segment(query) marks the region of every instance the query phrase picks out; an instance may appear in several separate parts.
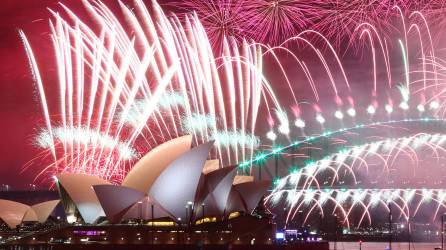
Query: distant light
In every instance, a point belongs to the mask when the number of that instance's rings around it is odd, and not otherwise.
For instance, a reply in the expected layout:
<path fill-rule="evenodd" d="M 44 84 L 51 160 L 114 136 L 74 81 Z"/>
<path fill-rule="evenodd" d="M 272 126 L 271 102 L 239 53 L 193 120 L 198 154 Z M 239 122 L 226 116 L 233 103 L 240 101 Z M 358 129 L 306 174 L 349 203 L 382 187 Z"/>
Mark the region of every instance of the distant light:
<path fill-rule="evenodd" d="M 286 124 L 282 125 L 281 124 L 278 128 L 279 132 L 286 135 L 290 133 L 290 130 L 288 125 Z"/>
<path fill-rule="evenodd" d="M 181 222 L 181 218 L 177 218 L 179 222 L 180 220 Z"/>
<path fill-rule="evenodd" d="M 71 223 L 69 224 L 76 222 L 77 221 L 77 217 L 73 215 L 68 215 L 66 218 L 68 223 Z"/>
<path fill-rule="evenodd" d="M 417 110 L 420 112 L 424 112 L 425 110 L 425 109 L 424 105 L 420 104 L 417 106 Z"/>
<path fill-rule="evenodd" d="M 437 101 L 432 101 L 430 104 L 430 109 L 438 109 L 440 105 L 439 104 Z"/>
<path fill-rule="evenodd" d="M 187 203 L 188 205 L 192 205 L 194 203 L 192 201 L 188 201 Z"/>
<path fill-rule="evenodd" d="M 285 236 L 283 232 L 276 232 L 276 239 L 284 239 L 285 237 Z"/>
<path fill-rule="evenodd" d="M 390 113 L 389 114 L 393 112 L 393 107 L 391 105 L 387 104 L 385 107 L 385 110 L 388 112 L 386 113 Z"/>
<path fill-rule="evenodd" d="M 399 106 L 400 108 L 404 110 L 408 110 L 409 108 L 409 107 L 408 103 L 404 101 L 405 102 L 401 102 Z"/>
<path fill-rule="evenodd" d="M 370 114 L 374 114 L 376 112 L 376 108 L 372 105 L 369 105 L 367 109 L 367 112 Z"/>
<path fill-rule="evenodd" d="M 276 140 L 277 136 L 275 132 L 271 130 L 272 131 L 269 131 L 266 135 L 266 136 L 269 140 L 274 141 Z"/>
<path fill-rule="evenodd" d="M 325 119 L 321 114 L 317 114 L 316 118 L 317 122 L 319 122 L 321 124 L 325 123 Z"/>
<path fill-rule="evenodd" d="M 342 112 L 338 110 L 334 113 L 334 116 L 338 119 L 343 119 L 344 116 Z"/>
<path fill-rule="evenodd" d="M 353 108 L 349 108 L 347 111 L 348 115 L 352 117 L 354 117 L 356 114 L 356 110 Z"/>
<path fill-rule="evenodd" d="M 303 120 L 299 118 L 300 119 L 296 119 L 294 124 L 295 124 L 296 127 L 300 128 L 304 128 L 306 124 L 305 125 L 305 121 L 303 121 Z"/>

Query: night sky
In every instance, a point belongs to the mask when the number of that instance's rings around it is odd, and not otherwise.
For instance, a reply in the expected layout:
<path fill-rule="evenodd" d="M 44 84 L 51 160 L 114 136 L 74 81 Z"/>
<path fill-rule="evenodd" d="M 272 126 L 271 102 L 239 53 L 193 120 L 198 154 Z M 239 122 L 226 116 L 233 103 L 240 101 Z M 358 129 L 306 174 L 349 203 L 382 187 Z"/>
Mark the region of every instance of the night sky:
<path fill-rule="evenodd" d="M 22 29 L 29 34 L 32 41 L 39 38 L 40 42 L 33 43 L 39 51 L 50 49 L 50 42 L 48 34 L 48 12 L 46 8 L 56 5 L 56 1 L 37 1 L 29 0 L 21 1 L 7 0 L 1 1 L 0 30 L 0 75 L 1 79 L 0 90 L 0 112 L 1 116 L 0 135 L 1 140 L 0 147 L 0 183 L 11 185 L 15 188 L 25 187 L 34 180 L 32 171 L 20 172 L 25 164 L 33 158 L 38 151 L 32 144 L 32 136 L 35 131 L 36 124 L 41 118 L 41 110 L 36 98 L 32 79 L 25 52 L 18 34 L 17 29 Z M 41 61 L 46 61 L 49 57 L 42 58 L 38 56 Z"/>
<path fill-rule="evenodd" d="M 35 173 L 31 168 L 40 168 L 41 163 L 33 160 L 40 151 L 33 144 L 33 137 L 43 121 L 42 110 L 22 42 L 18 34 L 18 29 L 22 29 L 26 34 L 35 52 L 45 85 L 50 88 L 50 83 L 57 83 L 54 60 L 48 22 L 50 15 L 48 9 L 61 10 L 58 1 L 50 0 L 26 0 L 20 1 L 6 0 L 0 2 L 0 81 L 0 105 L 1 123 L 0 136 L 1 140 L 0 147 L 0 184 L 10 184 L 14 189 L 27 188 L 33 181 Z M 81 1 L 69 1 L 67 5 L 82 14 L 84 10 Z M 29 162 L 31 167 L 29 170 L 23 171 Z"/>
<path fill-rule="evenodd" d="M 55 87 L 57 79 L 48 22 L 50 15 L 47 8 L 55 10 L 60 10 L 56 0 L 2 0 L 0 4 L 0 113 L 1 120 L 0 127 L 0 184 L 7 184 L 12 185 L 14 189 L 23 189 L 33 182 L 36 171 L 41 169 L 48 162 L 43 163 L 41 159 L 33 160 L 40 151 L 33 144 L 33 139 L 39 127 L 44 125 L 42 111 L 37 92 L 35 88 L 23 45 L 18 34 L 18 29 L 22 29 L 27 36 L 36 55 L 47 93 L 58 91 Z M 344 68 L 348 68 L 348 75 L 356 94 L 361 93 L 369 95 L 371 78 L 364 79 L 364 74 L 370 75 L 370 54 L 352 51 L 343 55 Z M 65 1 L 64 3 L 82 17 L 86 16 L 81 1 Z M 300 98 L 310 96 L 311 92 L 307 85 L 296 85 L 295 89 Z M 402 78 L 402 69 L 400 65 L 392 68 L 398 73 L 394 75 L 394 82 Z M 284 80 L 275 78 L 274 73 L 277 69 L 269 68 L 267 73 L 273 81 L 279 82 Z M 323 75 L 315 74 L 314 78 L 316 82 L 323 82 L 328 79 Z M 49 95 L 49 103 L 57 103 L 57 94 Z M 290 76 L 297 81 L 302 78 L 302 74 L 295 72 Z M 285 85 L 275 84 L 276 91 L 285 90 Z M 291 57 L 283 57 L 284 61 L 291 61 Z M 378 72 L 379 77 L 386 78 L 382 72 Z M 29 164 L 30 168 L 25 171 L 24 167 Z M 321 97 L 328 100 L 322 91 Z M 309 67 L 315 67 L 310 60 Z M 334 75 L 336 79 L 342 76 Z M 314 57 L 314 53 L 307 55 Z M 305 56 L 306 51 L 300 54 Z M 358 62 L 363 63 L 358 67 Z M 282 100 L 285 104 L 288 100 Z M 315 65 L 319 63 L 314 60 Z"/>

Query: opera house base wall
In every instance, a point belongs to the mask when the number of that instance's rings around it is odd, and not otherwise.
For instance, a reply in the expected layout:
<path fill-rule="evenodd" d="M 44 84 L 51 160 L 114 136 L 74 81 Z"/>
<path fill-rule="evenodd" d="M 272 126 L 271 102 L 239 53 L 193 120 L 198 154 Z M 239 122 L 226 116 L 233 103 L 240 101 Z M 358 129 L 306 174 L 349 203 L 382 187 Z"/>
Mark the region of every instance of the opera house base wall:
<path fill-rule="evenodd" d="M 206 223 L 192 227 L 182 226 L 154 227 L 150 225 L 136 225 L 122 224 L 118 225 L 74 226 L 67 226 L 48 231 L 36 232 L 4 245 L 9 249 L 67 249 L 106 250 L 156 249 L 189 249 L 230 250 L 261 249 L 320 250 L 328 249 L 328 244 L 321 242 L 304 243 L 286 246 L 273 244 L 276 227 L 269 219 L 245 215 L 224 222 Z"/>
<path fill-rule="evenodd" d="M 160 250 L 228 250 L 329 250 L 329 246 L 328 242 L 314 242 L 310 243 L 302 243 L 291 245 L 263 245 L 259 244 L 255 245 L 230 244 L 210 245 L 205 245 L 201 246 L 197 245 L 184 245 L 186 244 L 178 245 L 169 244 L 163 245 L 148 245 L 144 244 L 136 245 L 104 244 L 82 244 L 60 245 L 50 245 L 46 244 L 32 245 L 22 245 L 6 246 L 5 250 L 32 250 L 30 249 L 49 250 L 79 249 L 88 250 L 149 250 L 153 249 Z"/>

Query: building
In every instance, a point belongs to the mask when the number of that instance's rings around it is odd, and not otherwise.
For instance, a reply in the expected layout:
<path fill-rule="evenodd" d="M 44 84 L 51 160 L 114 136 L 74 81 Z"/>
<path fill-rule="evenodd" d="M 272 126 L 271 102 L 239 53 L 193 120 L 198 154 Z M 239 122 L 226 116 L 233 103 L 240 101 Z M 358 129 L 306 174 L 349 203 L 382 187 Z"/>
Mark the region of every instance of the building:
<path fill-rule="evenodd" d="M 192 136 L 183 136 L 162 144 L 145 155 L 129 172 L 119 187 L 97 177 L 81 174 L 62 174 L 57 176 L 57 184 L 69 223 L 78 222 L 88 224 L 96 224 L 101 220 L 103 224 L 117 224 L 127 222 L 131 220 L 161 220 L 169 221 L 174 224 L 190 224 L 208 221 L 222 221 L 231 216 L 242 213 L 250 214 L 258 204 L 270 185 L 270 181 L 255 181 L 251 176 L 236 176 L 235 166 L 221 167 L 218 160 L 206 160 L 214 142 L 208 142 L 191 148 Z"/>

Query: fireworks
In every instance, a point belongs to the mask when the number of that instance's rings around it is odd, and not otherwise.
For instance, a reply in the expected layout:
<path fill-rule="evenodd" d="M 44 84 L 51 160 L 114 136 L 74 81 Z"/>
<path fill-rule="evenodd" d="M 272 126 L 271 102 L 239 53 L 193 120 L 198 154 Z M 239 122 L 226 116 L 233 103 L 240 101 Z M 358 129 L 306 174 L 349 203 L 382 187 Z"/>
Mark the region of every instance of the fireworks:
<path fill-rule="evenodd" d="M 141 124 L 145 124 L 147 120 L 141 119 L 141 114 L 143 114 L 146 107 L 150 107 L 151 103 L 151 99 L 136 99 L 132 107 L 126 112 L 121 111 L 118 115 L 118 121 L 120 120 L 134 127 L 138 127 Z M 166 92 L 157 104 L 157 108 L 160 112 L 165 111 L 169 112 L 171 109 L 175 109 L 184 106 L 185 102 L 183 96 L 176 92 Z"/>
<path fill-rule="evenodd" d="M 424 148 L 423 153 L 427 154 L 426 149 L 430 149 L 433 155 L 437 155 L 445 149 L 441 146 L 446 142 L 446 136 L 438 134 L 419 134 L 414 136 L 395 139 L 388 139 L 374 142 L 341 150 L 315 162 L 311 162 L 302 168 L 297 172 L 292 172 L 293 177 L 285 177 L 288 181 L 288 185 L 295 186 L 304 183 L 302 188 L 310 188 L 312 185 L 321 186 L 321 182 L 316 181 L 319 174 L 325 178 L 330 179 L 330 185 L 335 185 L 335 183 L 343 182 L 343 178 L 350 174 L 353 180 L 357 180 L 356 172 L 363 173 L 367 173 L 373 170 L 367 163 L 370 158 L 374 160 L 373 165 L 383 166 L 382 172 L 388 172 L 392 168 L 393 170 L 397 158 L 405 156 L 412 161 L 415 167 L 418 163 L 418 156 L 415 152 L 421 148 Z M 348 170 L 343 177 L 338 174 L 344 170 Z M 306 177 L 302 182 L 301 177 Z M 355 181 L 352 185 L 356 185 Z"/>
<path fill-rule="evenodd" d="M 268 44 L 272 46 L 280 45 L 289 38 L 296 35 L 305 30 L 314 30 L 324 35 L 339 49 L 345 44 L 357 45 L 352 40 L 358 27 L 364 24 L 373 26 L 379 33 L 386 34 L 387 39 L 395 29 L 395 17 L 402 16 L 410 16 L 413 12 L 418 11 L 433 20 L 439 20 L 433 24 L 442 27 L 444 23 L 441 17 L 445 12 L 445 5 L 434 1 L 417 1 L 403 0 L 399 1 L 385 0 L 324 1 L 316 0 L 309 1 L 293 0 L 261 0 L 257 1 L 245 0 L 217 0 L 207 1 L 196 0 L 176 2 L 174 6 L 180 6 L 179 9 L 189 11 L 195 11 L 205 27 L 211 40 L 219 49 L 224 37 L 233 36 L 240 42 L 245 37 L 260 43 Z"/>
<path fill-rule="evenodd" d="M 254 149 L 258 147 L 260 143 L 259 139 L 258 137 L 251 134 L 247 134 L 243 131 L 240 130 L 235 132 L 231 131 L 227 132 L 228 131 L 218 131 L 212 134 L 211 139 L 214 140 L 217 145 L 229 146 L 236 150 L 239 148 L 243 148 Z"/>
<path fill-rule="evenodd" d="M 316 54 L 321 63 L 319 68 L 324 69 L 314 73 L 308 70 L 304 63 L 304 58 L 300 61 L 298 53 L 293 53 L 294 49 L 286 49 L 287 54 L 296 59 L 296 64 L 305 74 L 306 79 L 314 94 L 315 102 L 311 102 L 308 96 L 303 97 L 305 101 L 301 101 L 293 88 L 303 83 L 292 82 L 288 72 L 277 57 L 274 51 L 285 50 L 282 46 L 271 48 L 264 53 L 266 57 L 272 56 L 276 59 L 271 62 L 277 63 L 285 80 L 280 83 L 288 85 L 291 91 L 281 94 L 281 98 L 288 98 L 295 101 L 290 104 L 297 129 L 293 130 L 288 125 L 288 119 L 282 108 L 276 112 L 277 126 L 272 126 L 266 137 L 272 141 L 281 140 L 280 135 L 284 134 L 287 140 L 313 133 L 325 135 L 332 132 L 357 127 L 358 125 L 366 127 L 394 120 L 416 120 L 420 118 L 433 119 L 441 118 L 444 113 L 441 105 L 438 100 L 443 96 L 443 88 L 440 82 L 444 68 L 437 58 L 426 55 L 435 55 L 436 50 L 429 36 L 423 38 L 422 34 L 430 32 L 429 27 L 412 19 L 401 19 L 405 26 L 402 32 L 402 38 L 395 41 L 394 51 L 400 59 L 399 64 L 391 63 L 392 59 L 389 53 L 389 45 L 385 37 L 381 37 L 374 26 L 367 24 L 357 27 L 357 32 L 369 37 L 370 48 L 363 51 L 371 51 L 371 66 L 369 78 L 360 84 L 352 82 L 347 76 L 349 72 L 344 67 L 341 60 L 332 49 L 330 53 L 322 55 L 319 49 L 304 37 L 315 32 L 307 31 L 294 37 L 289 38 L 286 42 L 298 41 L 308 45 Z M 411 33 L 419 36 L 414 41 L 418 47 L 422 49 L 421 58 L 417 59 L 411 53 L 418 54 L 417 50 L 408 45 L 408 37 Z M 326 74 L 332 88 L 327 88 L 327 84 L 315 81 L 311 74 Z M 328 67 L 329 60 L 337 63 Z M 418 30 L 424 29 L 424 32 L 414 32 L 416 26 Z M 369 95 L 363 93 L 364 89 L 371 91 Z M 325 98 L 323 102 L 319 98 L 322 94 Z M 354 90 L 356 84 L 361 91 Z M 270 124 L 276 125 L 274 118 Z M 332 101 L 326 96 L 333 96 Z M 437 87 L 441 91 L 433 91 Z M 361 79 L 366 76 L 361 73 Z M 334 55 L 330 60 L 329 55 Z M 402 75 L 398 78 L 394 75 Z M 396 82 L 395 78 L 401 81 Z M 320 86 L 325 86 L 323 90 Z"/>
<path fill-rule="evenodd" d="M 296 210 L 315 201 L 318 207 L 322 208 L 325 202 L 330 200 L 336 203 L 334 210 L 340 209 L 345 218 L 345 222 L 348 222 L 349 213 L 356 205 L 364 208 L 364 214 L 368 214 L 370 209 L 379 204 L 397 203 L 402 201 L 405 211 L 401 210 L 406 219 L 410 216 L 416 215 L 420 205 L 415 209 L 414 214 L 409 214 L 409 204 L 413 196 L 404 195 L 405 199 L 401 198 L 399 194 L 402 190 L 392 189 L 391 194 L 396 192 L 397 196 L 390 195 L 388 189 L 365 190 L 361 189 L 342 191 L 332 187 L 347 186 L 356 186 L 363 182 L 364 178 L 372 180 L 378 176 L 381 180 L 391 169 L 395 170 L 404 166 L 400 173 L 412 172 L 416 173 L 418 162 L 420 157 L 416 152 L 421 152 L 425 155 L 434 155 L 438 156 L 445 152 L 443 146 L 446 141 L 446 136 L 441 134 L 419 134 L 414 136 L 383 140 L 343 149 L 319 160 L 312 162 L 301 168 L 292 172 L 287 176 L 277 181 L 275 188 L 267 200 L 273 208 L 282 202 L 281 198 L 285 192 L 287 196 L 286 201 L 288 208 L 287 221 L 293 219 Z M 420 202 L 431 201 L 432 192 L 416 191 L 417 195 L 421 197 Z M 413 170 L 407 169 L 407 164 L 394 166 L 401 161 L 405 156 L 415 166 Z M 438 203 L 438 207 L 443 206 L 444 198 L 443 190 L 437 194 L 443 198 L 432 200 Z M 350 208 L 345 211 L 345 204 L 349 204 Z M 438 212 L 438 208 L 433 216 L 434 220 Z M 369 202 L 364 207 L 365 201 Z M 360 220 L 358 226 L 362 224 Z M 371 223 L 371 217 L 368 222 Z M 379 185 L 372 181 L 375 185 Z M 307 214 L 307 218 L 311 215 Z"/>
<path fill-rule="evenodd" d="M 199 114 L 195 113 L 188 116 L 184 117 L 182 121 L 183 125 L 183 129 L 188 133 L 193 134 L 198 133 L 203 134 L 207 134 L 207 131 L 211 130 L 217 127 L 217 122 L 216 118 L 208 114 Z"/>
<path fill-rule="evenodd" d="M 135 149 L 128 146 L 127 143 L 118 141 L 114 138 L 108 135 L 103 134 L 95 132 L 86 128 L 71 128 L 68 130 L 63 127 L 55 127 L 52 131 L 52 137 L 48 130 L 44 130 L 39 133 L 37 137 L 37 145 L 45 149 L 51 149 L 54 140 L 59 142 L 57 143 L 65 144 L 70 146 L 80 144 L 84 145 L 86 148 L 90 147 L 92 148 L 98 146 L 105 149 L 117 150 L 119 155 L 125 160 L 132 160 L 136 159 L 138 155 Z M 93 161 L 95 159 L 90 159 Z"/>
<path fill-rule="evenodd" d="M 253 164 L 255 164 L 259 161 L 266 160 L 273 157 L 277 154 L 281 154 L 292 149 L 306 144 L 307 143 L 317 141 L 326 138 L 334 137 L 336 135 L 347 133 L 354 133 L 358 130 L 378 128 L 392 128 L 392 125 L 404 124 L 405 123 L 409 124 L 416 123 L 426 124 L 435 123 L 443 124 L 446 120 L 442 119 L 430 118 L 411 119 L 397 120 L 393 120 L 374 122 L 367 124 L 358 124 L 354 126 L 350 127 L 344 127 L 336 130 L 330 131 L 326 131 L 322 134 L 306 136 L 301 140 L 297 140 L 286 146 L 276 146 L 272 151 L 265 153 L 260 154 L 248 161 L 243 162 L 238 165 L 242 168 L 244 168 Z M 273 131 L 269 131 L 267 135 L 268 138 L 273 140 L 277 139 L 277 135 Z M 275 137 L 273 139 L 269 137 L 270 135 Z M 398 126 L 394 127 L 397 128 Z"/>
<path fill-rule="evenodd" d="M 324 216 L 324 208 L 327 207 L 333 211 L 332 213 L 337 215 L 343 219 L 343 223 L 349 227 L 352 218 L 358 218 L 358 216 L 353 216 L 353 210 L 357 215 L 359 214 L 358 227 L 365 222 L 372 224 L 372 209 L 388 212 L 390 206 L 396 209 L 396 214 L 406 220 L 415 216 L 421 210 L 423 205 L 427 206 L 434 203 L 435 209 L 433 214 L 433 218 L 437 217 L 440 208 L 445 206 L 446 198 L 446 190 L 442 189 L 324 189 L 322 190 L 284 190 L 273 193 L 269 198 L 272 201 L 278 201 L 286 199 L 286 204 L 291 205 L 292 208 L 289 213 L 289 218 L 294 217 L 300 209 L 306 209 L 310 212 L 304 216 L 302 225 L 306 223 L 312 212 L 320 212 Z"/>
<path fill-rule="evenodd" d="M 283 110 L 276 110 L 276 114 L 278 121 L 279 119 L 279 124 L 278 129 L 281 133 L 286 135 L 287 134 L 290 132 L 289 123 L 287 115 Z"/>
<path fill-rule="evenodd" d="M 133 149 L 136 144 L 138 153 L 142 154 L 160 142 L 174 138 L 185 133 L 194 133 L 196 143 L 214 138 L 219 141 L 213 154 L 227 164 L 233 164 L 251 157 L 254 148 L 259 144 L 255 133 L 258 111 L 263 103 L 269 107 L 280 107 L 274 92 L 262 73 L 262 59 L 259 47 L 244 43 L 239 46 L 225 39 L 222 56 L 215 57 L 201 23 L 193 16 L 186 16 L 187 28 L 183 27 L 175 16 L 167 18 L 155 2 L 150 12 L 141 1 L 135 1 L 134 12 L 125 5 L 119 4 L 128 23 L 122 23 L 106 5 L 99 1 L 85 1 L 85 7 L 96 20 L 99 27 L 89 27 L 68 8 L 61 5 L 68 16 L 67 22 L 60 13 L 52 11 L 53 15 L 51 26 L 54 51 L 58 67 L 60 101 L 57 105 L 47 103 L 45 85 L 41 80 L 34 53 L 23 32 L 21 34 L 38 87 L 46 122 L 46 130 L 38 135 L 38 144 L 45 147 L 53 157 L 54 161 L 43 173 L 52 174 L 62 171 L 95 174 L 112 181 L 119 182 L 123 173 L 130 167 L 134 158 L 125 149 Z M 198 125 L 192 121 L 186 121 L 201 116 L 218 118 L 219 122 L 207 120 L 205 126 L 199 129 L 192 127 Z M 125 30 L 128 24 L 135 33 L 131 38 Z"/>
<path fill-rule="evenodd" d="M 309 158 L 301 168 L 278 180 L 267 204 L 274 207 L 285 204 L 289 207 L 287 221 L 292 220 L 300 207 L 308 207 L 308 213 L 327 204 L 334 204 L 348 222 L 352 208 L 359 206 L 365 210 L 359 224 L 365 219 L 371 221 L 369 209 L 389 202 L 400 207 L 401 214 L 407 217 L 419 210 L 409 211 L 409 202 L 434 201 L 443 208 L 444 191 L 415 189 L 359 189 L 360 179 L 371 172 L 387 173 L 396 167 L 397 158 L 405 157 L 415 165 L 419 162 L 418 149 L 429 153 L 433 160 L 444 152 L 445 136 L 439 132 L 415 133 L 410 129 L 413 124 L 443 124 L 445 108 L 443 78 L 445 67 L 437 56 L 433 38 L 424 16 L 411 1 L 306 1 L 194 0 L 181 3 L 180 8 L 196 10 L 179 18 L 174 15 L 166 17 L 156 2 L 150 9 L 137 0 L 132 8 L 120 3 L 123 20 L 100 1 L 85 1 L 85 5 L 98 27 L 88 25 L 62 4 L 63 13 L 54 12 L 50 26 L 58 72 L 59 103 L 47 103 L 46 85 L 41 79 L 34 53 L 23 32 L 21 34 L 39 92 L 46 125 L 36 137 L 36 145 L 43 149 L 45 156 L 51 155 L 53 160 L 42 173 L 75 172 L 94 174 L 118 183 L 135 160 L 161 142 L 186 134 L 192 134 L 195 145 L 213 139 L 216 147 L 211 154 L 225 165 L 239 164 L 240 168 L 250 168 L 274 156 Z M 349 70 L 338 53 L 345 41 L 365 45 L 357 47 L 369 67 L 352 81 Z M 393 139 L 374 130 L 398 129 L 410 131 L 403 135 L 393 134 Z M 304 148 L 323 152 L 319 158 L 309 153 L 289 153 Z M 389 37 L 386 30 L 396 30 L 395 37 Z M 356 187 L 345 191 L 340 188 L 347 185 Z M 399 27 L 391 25 L 397 19 Z M 343 150 L 335 150 L 340 144 Z"/>

